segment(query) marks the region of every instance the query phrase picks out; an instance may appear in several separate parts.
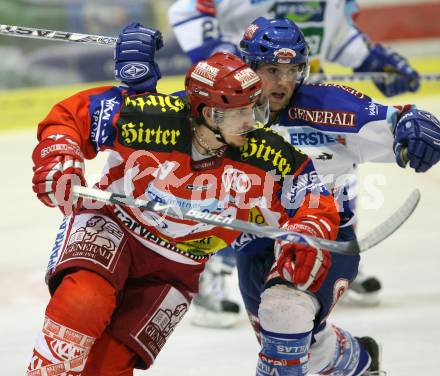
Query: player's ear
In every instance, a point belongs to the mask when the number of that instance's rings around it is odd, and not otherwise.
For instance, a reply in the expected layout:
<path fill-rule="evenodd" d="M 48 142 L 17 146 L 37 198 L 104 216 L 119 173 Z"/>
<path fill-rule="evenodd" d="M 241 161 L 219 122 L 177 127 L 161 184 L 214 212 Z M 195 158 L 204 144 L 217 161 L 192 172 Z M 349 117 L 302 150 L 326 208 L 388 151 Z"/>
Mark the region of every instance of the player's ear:
<path fill-rule="evenodd" d="M 214 126 L 214 119 L 213 114 L 212 107 L 205 106 L 202 110 L 202 115 L 204 120 L 208 126 Z"/>

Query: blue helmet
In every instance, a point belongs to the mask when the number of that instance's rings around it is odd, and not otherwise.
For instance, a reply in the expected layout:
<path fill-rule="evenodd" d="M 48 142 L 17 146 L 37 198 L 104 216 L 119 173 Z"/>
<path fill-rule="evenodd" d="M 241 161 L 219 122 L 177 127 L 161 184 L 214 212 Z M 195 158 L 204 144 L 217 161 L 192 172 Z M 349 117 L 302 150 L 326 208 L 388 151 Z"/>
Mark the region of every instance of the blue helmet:
<path fill-rule="evenodd" d="M 258 68 L 259 63 L 283 63 L 299 65 L 304 65 L 303 74 L 300 80 L 302 82 L 308 74 L 309 66 L 308 58 L 309 48 L 301 31 L 295 23 L 288 19 L 267 19 L 263 17 L 259 17 L 249 25 L 240 43 L 240 48 L 243 60 L 254 69 Z"/>

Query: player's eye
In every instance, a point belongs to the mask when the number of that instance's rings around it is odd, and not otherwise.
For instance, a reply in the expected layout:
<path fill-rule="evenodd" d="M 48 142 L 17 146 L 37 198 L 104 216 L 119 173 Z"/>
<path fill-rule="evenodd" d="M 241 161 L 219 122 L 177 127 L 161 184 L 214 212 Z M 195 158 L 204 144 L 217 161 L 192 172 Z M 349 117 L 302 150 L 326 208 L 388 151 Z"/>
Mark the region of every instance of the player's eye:
<path fill-rule="evenodd" d="M 278 73 L 278 69 L 274 67 L 271 67 L 267 69 L 267 72 L 272 75 L 276 75 Z"/>
<path fill-rule="evenodd" d="M 298 68 L 294 68 L 289 70 L 289 75 L 294 76 L 298 73 Z"/>

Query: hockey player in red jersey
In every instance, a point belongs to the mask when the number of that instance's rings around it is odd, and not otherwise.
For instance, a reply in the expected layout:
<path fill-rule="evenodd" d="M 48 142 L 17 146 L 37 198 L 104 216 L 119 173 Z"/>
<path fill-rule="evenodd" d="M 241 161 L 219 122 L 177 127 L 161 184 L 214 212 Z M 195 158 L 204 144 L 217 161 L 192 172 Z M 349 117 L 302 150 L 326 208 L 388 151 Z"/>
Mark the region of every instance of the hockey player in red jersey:
<path fill-rule="evenodd" d="M 179 97 L 157 93 L 155 89 L 160 72 L 154 61 L 155 51 L 162 45 L 160 32 L 134 24 L 126 28 L 118 41 L 117 48 L 124 44 L 127 55 L 116 62 L 117 77 L 144 93 L 133 95 L 125 88 L 108 86 L 83 91 L 56 104 L 38 128 L 38 144 L 33 153 L 34 168 L 33 189 L 44 204 L 61 209 L 65 214 L 48 264 L 47 281 L 51 296 L 46 310 L 43 328 L 38 336 L 28 368 L 28 375 L 79 375 L 88 376 L 133 375 L 133 368 L 149 368 L 175 327 L 187 311 L 192 298 L 197 293 L 199 277 L 209 256 L 231 244 L 240 233 L 233 230 L 115 205 L 100 206 L 89 202 L 70 202 L 72 184 L 84 184 L 84 160 L 93 158 L 102 150 L 109 154 L 98 188 L 181 207 L 192 208 L 247 220 L 252 207 L 259 207 L 268 223 L 329 239 L 335 239 L 339 223 L 339 216 L 333 198 L 319 180 L 310 159 L 271 130 L 258 126 L 257 117 L 266 111 L 258 109 L 261 81 L 254 71 L 233 54 L 219 53 L 191 67 L 186 76 L 185 85 L 188 104 Z M 314 286 L 322 283 L 331 265 L 332 253 L 301 245 L 295 253 L 302 261 L 294 271 L 286 270 L 298 284 Z M 287 265 L 294 255 L 291 247 L 279 258 Z M 143 37 L 130 49 L 130 32 Z M 298 194 L 302 205 L 291 205 Z"/>

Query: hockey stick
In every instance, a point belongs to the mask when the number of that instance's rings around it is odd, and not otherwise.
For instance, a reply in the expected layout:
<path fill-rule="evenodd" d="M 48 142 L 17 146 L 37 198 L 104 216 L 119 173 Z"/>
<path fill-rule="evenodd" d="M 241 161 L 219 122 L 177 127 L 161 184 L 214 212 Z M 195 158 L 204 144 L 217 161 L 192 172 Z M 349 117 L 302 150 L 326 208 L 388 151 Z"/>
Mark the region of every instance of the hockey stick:
<path fill-rule="evenodd" d="M 10 25 L 0 24 L 0 35 L 39 39 L 57 41 L 71 42 L 87 44 L 103 45 L 113 47 L 118 39 L 113 37 L 76 33 L 72 33 L 64 31 L 59 31 Z M 357 72 L 359 73 L 341 74 L 328 74 L 322 73 L 310 74 L 309 78 L 314 81 L 344 81 L 348 82 L 365 81 L 376 79 L 377 80 L 387 80 L 398 73 L 376 72 Z M 419 74 L 421 80 L 436 81 L 440 81 L 440 73 Z"/>
<path fill-rule="evenodd" d="M 353 72 L 355 73 L 343 74 L 330 74 L 322 73 L 310 74 L 309 78 L 312 82 L 325 81 L 338 81 L 353 82 L 360 81 L 381 80 L 383 81 L 394 77 L 399 75 L 398 73 L 378 72 Z M 419 76 L 421 80 L 432 81 L 440 81 L 440 73 L 420 73 Z"/>
<path fill-rule="evenodd" d="M 87 44 L 103 45 L 112 47 L 116 44 L 117 38 L 104 36 L 82 34 L 80 33 L 73 33 L 62 31 L 58 31 L 43 29 L 24 27 L 9 25 L 0 25 L 0 34 L 2 35 L 20 37 L 48 40 L 80 43 Z"/>
<path fill-rule="evenodd" d="M 73 194 L 75 197 L 95 200 L 112 204 L 127 206 L 167 215 L 174 218 L 192 220 L 220 227 L 223 227 L 238 231 L 272 239 L 285 240 L 293 243 L 308 244 L 317 248 L 324 248 L 336 253 L 348 255 L 354 255 L 359 253 L 358 245 L 356 241 L 344 242 L 336 242 L 306 235 L 295 232 L 286 231 L 275 227 L 260 225 L 246 221 L 236 219 L 218 214 L 214 214 L 194 209 L 189 209 L 172 205 L 130 197 L 97 189 L 79 186 L 73 187 Z"/>
<path fill-rule="evenodd" d="M 399 209 L 394 212 L 388 219 L 369 232 L 363 238 L 358 240 L 360 251 L 361 253 L 373 247 L 388 237 L 393 233 L 409 218 L 416 208 L 420 200 L 421 196 L 419 189 L 414 189 Z"/>
<path fill-rule="evenodd" d="M 294 232 L 287 231 L 271 226 L 265 226 L 224 216 L 220 214 L 213 214 L 200 211 L 196 209 L 188 209 L 171 205 L 141 199 L 137 199 L 123 195 L 104 191 L 97 189 L 79 186 L 73 188 L 73 196 L 112 204 L 128 206 L 168 215 L 176 218 L 193 220 L 217 226 L 224 227 L 239 231 L 273 239 L 284 240 L 294 243 L 307 244 L 317 248 L 324 248 L 332 252 L 347 255 L 355 255 L 368 249 L 387 238 L 402 225 L 415 209 L 420 199 L 420 192 L 416 189 L 400 208 L 389 218 L 383 223 L 374 228 L 366 237 L 359 241 L 355 241 L 337 242 L 314 237 Z"/>

